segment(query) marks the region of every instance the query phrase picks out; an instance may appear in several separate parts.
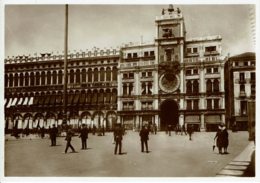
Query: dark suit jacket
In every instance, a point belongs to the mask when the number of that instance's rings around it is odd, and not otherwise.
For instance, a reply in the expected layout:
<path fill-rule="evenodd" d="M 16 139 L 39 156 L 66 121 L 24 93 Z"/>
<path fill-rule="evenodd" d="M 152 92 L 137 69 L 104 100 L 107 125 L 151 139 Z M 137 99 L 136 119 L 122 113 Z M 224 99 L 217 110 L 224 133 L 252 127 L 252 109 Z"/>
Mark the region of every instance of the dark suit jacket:
<path fill-rule="evenodd" d="M 149 140 L 149 133 L 148 129 L 142 129 L 139 134 L 141 138 L 141 141 L 145 141 Z"/>
<path fill-rule="evenodd" d="M 87 139 L 88 137 L 88 135 L 89 131 L 88 133 L 88 128 L 85 127 L 81 129 L 80 133 L 80 137 L 84 139 Z"/>
<path fill-rule="evenodd" d="M 122 140 L 123 136 L 123 129 L 120 127 L 116 127 L 114 131 L 114 134 L 115 140 Z"/>

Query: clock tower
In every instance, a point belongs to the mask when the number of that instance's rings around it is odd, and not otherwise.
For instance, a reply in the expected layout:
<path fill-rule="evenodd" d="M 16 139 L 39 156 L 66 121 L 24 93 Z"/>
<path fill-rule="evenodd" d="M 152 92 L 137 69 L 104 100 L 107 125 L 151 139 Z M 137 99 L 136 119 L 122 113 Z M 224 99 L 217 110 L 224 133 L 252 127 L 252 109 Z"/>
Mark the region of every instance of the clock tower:
<path fill-rule="evenodd" d="M 162 9 L 162 14 L 156 17 L 156 37 L 155 42 L 157 54 L 156 55 L 156 60 L 158 63 L 158 78 L 159 90 L 158 92 L 159 96 L 160 114 L 161 128 L 168 128 L 168 126 L 174 126 L 178 123 L 182 121 L 183 115 L 178 112 L 183 108 L 183 101 L 182 97 L 183 89 L 183 71 L 181 67 L 184 57 L 184 52 L 185 30 L 184 19 L 181 12 L 179 8 L 174 8 L 173 5 L 169 5 L 168 9 Z"/>

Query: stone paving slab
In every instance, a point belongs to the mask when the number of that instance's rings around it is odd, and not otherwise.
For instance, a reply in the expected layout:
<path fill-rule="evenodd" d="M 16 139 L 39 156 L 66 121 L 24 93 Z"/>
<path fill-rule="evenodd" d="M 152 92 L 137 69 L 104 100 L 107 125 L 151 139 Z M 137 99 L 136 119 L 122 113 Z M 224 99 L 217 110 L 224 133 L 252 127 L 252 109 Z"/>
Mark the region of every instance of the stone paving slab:
<path fill-rule="evenodd" d="M 237 156 L 227 165 L 216 175 L 219 176 L 236 176 L 241 177 L 239 176 L 244 176 L 245 173 L 249 166 L 251 161 L 251 157 L 255 149 L 254 143 L 252 142 L 250 142 L 242 152 Z"/>

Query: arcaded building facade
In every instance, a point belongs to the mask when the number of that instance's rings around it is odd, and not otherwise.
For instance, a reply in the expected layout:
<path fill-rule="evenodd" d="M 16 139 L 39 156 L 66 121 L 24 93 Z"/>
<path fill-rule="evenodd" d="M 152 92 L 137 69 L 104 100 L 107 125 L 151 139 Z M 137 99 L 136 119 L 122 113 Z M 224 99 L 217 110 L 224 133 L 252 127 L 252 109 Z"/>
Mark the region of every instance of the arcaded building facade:
<path fill-rule="evenodd" d="M 64 116 L 63 111 L 63 91 L 64 59 L 63 55 L 53 55 L 46 53 L 35 57 L 19 56 L 5 59 L 5 125 L 6 129 L 11 129 L 15 126 L 19 129 L 23 129 L 27 127 L 31 129 L 44 126 L 46 129 L 53 124 L 61 125 Z M 107 129 L 111 129 L 116 120 L 117 102 L 117 67 L 119 59 L 119 50 L 114 49 L 100 50 L 96 49 L 94 50 L 78 53 L 72 53 L 68 55 L 68 62 L 67 107 L 68 124 L 76 127 L 82 123 L 88 124 L 90 126 L 96 125 L 97 126 L 104 125 Z"/>
<path fill-rule="evenodd" d="M 180 10 L 169 5 L 169 9 L 163 9 L 162 13 L 155 20 L 156 30 L 155 40 L 149 43 L 134 43 L 126 44 L 117 49 L 101 50 L 97 49 L 85 52 L 69 54 L 68 61 L 68 115 L 69 123 L 77 127 L 83 122 L 91 126 L 98 126 L 103 125 L 108 129 L 113 128 L 113 123 L 122 123 L 128 129 L 138 129 L 145 124 L 156 124 L 159 130 L 164 130 L 169 125 L 175 126 L 178 124 L 187 126 L 192 123 L 196 130 L 214 130 L 218 124 L 225 121 L 224 63 L 222 55 L 221 36 L 215 36 L 187 39 L 184 18 Z M 52 124 L 60 125 L 62 121 L 63 69 L 63 55 L 43 54 L 39 56 L 29 57 L 21 56 L 5 59 L 5 110 L 6 128 L 11 129 L 14 125 L 19 128 L 43 126 L 47 127 Z"/>

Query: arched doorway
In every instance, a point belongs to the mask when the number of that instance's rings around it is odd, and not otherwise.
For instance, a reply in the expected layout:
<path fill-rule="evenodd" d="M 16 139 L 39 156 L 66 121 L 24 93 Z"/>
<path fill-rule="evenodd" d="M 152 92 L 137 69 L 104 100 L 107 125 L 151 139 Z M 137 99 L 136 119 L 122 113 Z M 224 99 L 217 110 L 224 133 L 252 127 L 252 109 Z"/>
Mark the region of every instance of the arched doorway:
<path fill-rule="evenodd" d="M 166 100 L 162 102 L 160 106 L 160 126 L 161 130 L 166 130 L 168 125 L 171 125 L 173 129 L 179 121 L 179 108 L 177 102 L 173 100 Z"/>

